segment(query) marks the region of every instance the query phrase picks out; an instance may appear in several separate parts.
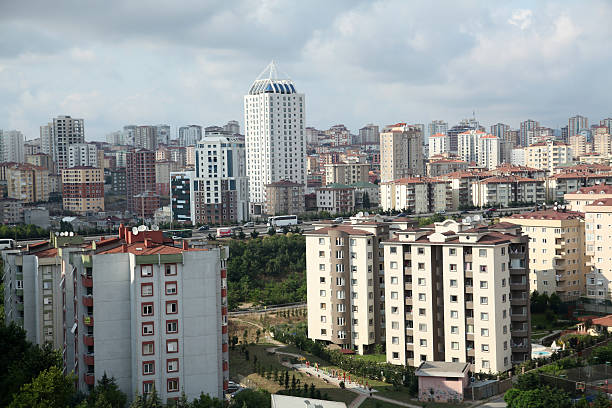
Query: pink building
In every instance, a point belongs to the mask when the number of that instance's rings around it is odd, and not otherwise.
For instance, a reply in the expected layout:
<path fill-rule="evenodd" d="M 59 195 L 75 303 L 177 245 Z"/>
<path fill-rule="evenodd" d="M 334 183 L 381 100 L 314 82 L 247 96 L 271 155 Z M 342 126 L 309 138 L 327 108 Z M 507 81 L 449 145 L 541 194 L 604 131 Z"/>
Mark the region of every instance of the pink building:
<path fill-rule="evenodd" d="M 464 400 L 464 390 L 468 385 L 469 368 L 470 364 L 457 362 L 438 362 L 427 361 L 422 363 L 414 373 L 418 378 L 419 400 L 424 401 L 447 402 L 459 402 Z"/>

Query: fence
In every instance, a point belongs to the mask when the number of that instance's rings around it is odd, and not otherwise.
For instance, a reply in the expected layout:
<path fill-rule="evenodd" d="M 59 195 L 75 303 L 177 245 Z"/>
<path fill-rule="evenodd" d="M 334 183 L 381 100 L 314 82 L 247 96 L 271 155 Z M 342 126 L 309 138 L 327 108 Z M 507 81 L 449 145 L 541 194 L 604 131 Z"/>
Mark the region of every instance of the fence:
<path fill-rule="evenodd" d="M 488 398 L 492 396 L 500 394 L 505 392 L 512 387 L 512 378 L 501 380 L 491 380 L 473 384 L 469 387 L 465 388 L 464 393 L 464 399 L 469 400 L 480 400 Z"/>

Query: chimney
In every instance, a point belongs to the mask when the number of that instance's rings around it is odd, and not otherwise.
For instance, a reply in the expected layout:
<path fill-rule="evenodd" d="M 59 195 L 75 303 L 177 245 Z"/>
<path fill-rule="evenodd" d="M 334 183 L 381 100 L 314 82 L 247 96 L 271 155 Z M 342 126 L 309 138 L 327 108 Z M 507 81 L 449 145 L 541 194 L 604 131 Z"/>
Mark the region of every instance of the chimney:
<path fill-rule="evenodd" d="M 188 250 L 189 246 L 188 247 L 188 242 L 184 240 L 182 242 L 182 249 L 184 250 Z"/>
<path fill-rule="evenodd" d="M 124 239 L 125 237 L 125 230 L 124 225 L 122 222 L 119 227 L 119 237 L 120 239 Z"/>
<path fill-rule="evenodd" d="M 127 251 L 128 245 L 124 243 L 123 245 L 122 243 L 122 253 L 126 253 Z"/>
<path fill-rule="evenodd" d="M 145 246 L 145 248 L 151 248 L 153 245 L 153 243 L 151 239 L 149 238 L 145 238 L 144 242 Z"/>

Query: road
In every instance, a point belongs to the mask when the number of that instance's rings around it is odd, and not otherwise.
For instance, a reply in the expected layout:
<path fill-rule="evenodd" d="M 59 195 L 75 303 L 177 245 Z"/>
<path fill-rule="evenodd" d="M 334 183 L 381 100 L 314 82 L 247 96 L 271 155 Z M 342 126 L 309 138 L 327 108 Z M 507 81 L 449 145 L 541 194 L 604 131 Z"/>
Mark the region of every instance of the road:
<path fill-rule="evenodd" d="M 478 407 L 483 408 L 503 408 L 507 407 L 507 405 L 504 401 L 502 396 L 500 396 L 484 404 L 478 406 Z"/>

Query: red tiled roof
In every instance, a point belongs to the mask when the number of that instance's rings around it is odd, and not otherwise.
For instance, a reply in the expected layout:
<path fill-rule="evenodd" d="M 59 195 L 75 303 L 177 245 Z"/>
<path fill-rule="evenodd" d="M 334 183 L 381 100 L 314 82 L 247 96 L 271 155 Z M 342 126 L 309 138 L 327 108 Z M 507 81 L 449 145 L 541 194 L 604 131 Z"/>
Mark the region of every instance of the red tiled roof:
<path fill-rule="evenodd" d="M 330 231 L 339 230 L 346 233 L 350 235 L 363 235 L 361 236 L 373 235 L 373 234 L 364 230 L 356 229 L 350 225 L 336 224 L 331 226 L 327 227 L 320 228 L 312 231 L 304 232 L 303 235 L 327 235 Z"/>
<path fill-rule="evenodd" d="M 606 198 L 604 199 L 598 199 L 589 204 L 588 207 L 595 206 L 612 206 L 612 198 Z"/>
<path fill-rule="evenodd" d="M 49 248 L 44 250 L 36 252 L 33 255 L 37 256 L 39 258 L 51 258 L 57 256 L 58 252 L 58 248 Z"/>
<path fill-rule="evenodd" d="M 608 315 L 603 317 L 592 319 L 592 323 L 595 325 L 603 326 L 608 327 L 612 327 L 612 315 Z"/>
<path fill-rule="evenodd" d="M 493 183 L 503 183 L 526 182 L 539 182 L 537 181 L 539 180 L 522 177 L 512 176 L 499 176 L 495 177 L 492 177 L 481 180 L 481 183 L 486 183 L 484 184 Z"/>
<path fill-rule="evenodd" d="M 518 214 L 514 214 L 510 216 L 504 218 L 517 219 L 529 219 L 552 220 L 559 220 L 580 219 L 584 219 L 584 214 L 580 212 L 574 211 L 557 211 L 550 209 L 551 210 L 535 211 L 522 213 Z"/>
<path fill-rule="evenodd" d="M 136 243 L 127 245 L 127 252 L 137 255 L 149 255 L 158 254 L 162 255 L 173 254 L 180 254 L 189 251 L 206 251 L 206 248 L 189 248 L 186 250 L 181 247 L 176 247 L 163 244 L 153 244 L 154 246 L 147 248 L 144 242 L 138 242 Z M 120 245 L 100 252 L 97 254 L 107 254 L 122 253 L 124 248 Z"/>
<path fill-rule="evenodd" d="M 599 185 L 592 186 L 580 188 L 580 189 L 574 192 L 568 194 L 612 194 L 612 185 L 603 184 L 599 184 Z"/>

